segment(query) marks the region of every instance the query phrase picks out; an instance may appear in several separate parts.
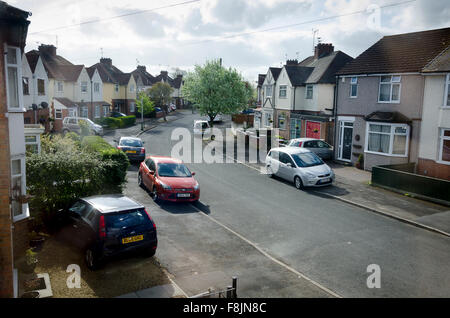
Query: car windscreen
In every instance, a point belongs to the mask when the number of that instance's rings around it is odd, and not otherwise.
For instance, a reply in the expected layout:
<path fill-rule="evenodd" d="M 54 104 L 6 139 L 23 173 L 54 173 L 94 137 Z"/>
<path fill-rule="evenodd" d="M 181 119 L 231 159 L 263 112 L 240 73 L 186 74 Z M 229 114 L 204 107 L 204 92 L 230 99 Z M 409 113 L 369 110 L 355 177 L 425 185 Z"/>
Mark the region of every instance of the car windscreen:
<path fill-rule="evenodd" d="M 106 214 L 105 222 L 108 229 L 114 229 L 118 230 L 135 227 L 141 225 L 150 224 L 150 220 L 147 214 L 143 209 L 128 211 L 121 213 L 114 213 Z"/>
<path fill-rule="evenodd" d="M 158 166 L 158 175 L 161 177 L 192 177 L 191 173 L 187 167 L 183 164 L 177 163 L 159 163 Z"/>
<path fill-rule="evenodd" d="M 316 154 L 312 153 L 302 153 L 300 154 L 292 154 L 292 158 L 293 158 L 298 167 L 309 167 L 316 166 L 324 164 L 324 163 Z"/>
<path fill-rule="evenodd" d="M 120 146 L 135 147 L 142 147 L 142 142 L 140 140 L 130 139 L 122 139 L 120 142 Z"/>

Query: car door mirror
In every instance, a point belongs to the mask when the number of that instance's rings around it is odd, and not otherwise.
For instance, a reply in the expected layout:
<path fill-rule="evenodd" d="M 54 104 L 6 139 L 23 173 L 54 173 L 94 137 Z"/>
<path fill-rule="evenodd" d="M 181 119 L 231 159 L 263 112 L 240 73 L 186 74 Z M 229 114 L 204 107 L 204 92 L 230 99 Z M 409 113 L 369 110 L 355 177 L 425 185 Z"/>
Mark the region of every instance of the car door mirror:
<path fill-rule="evenodd" d="M 194 176 L 197 174 L 194 172 L 192 172 L 191 175 Z"/>
<path fill-rule="evenodd" d="M 287 163 L 286 165 L 289 167 L 293 168 L 294 167 L 292 163 Z"/>

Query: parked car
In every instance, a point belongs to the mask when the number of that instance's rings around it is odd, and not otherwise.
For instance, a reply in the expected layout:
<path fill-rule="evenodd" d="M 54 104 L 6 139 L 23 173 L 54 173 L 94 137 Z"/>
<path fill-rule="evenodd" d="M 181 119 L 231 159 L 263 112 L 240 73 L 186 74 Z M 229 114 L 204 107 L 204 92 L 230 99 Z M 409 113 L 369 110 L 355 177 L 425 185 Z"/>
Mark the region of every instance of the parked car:
<path fill-rule="evenodd" d="M 177 109 L 175 104 L 171 104 L 169 105 L 171 106 L 167 107 L 173 111 L 175 111 Z"/>
<path fill-rule="evenodd" d="M 84 251 L 86 264 L 91 269 L 97 269 L 108 259 L 125 253 L 134 252 L 144 253 L 150 257 L 155 254 L 157 247 L 157 232 L 155 223 L 143 205 L 123 195 L 102 195 L 79 199 L 69 209 L 59 211 L 59 221 L 62 228 L 61 234 L 74 245 Z"/>
<path fill-rule="evenodd" d="M 335 181 L 335 174 L 329 166 L 323 162 L 321 158 L 314 153 L 306 149 L 298 147 L 282 147 L 271 149 L 266 158 L 266 168 L 269 176 L 275 175 L 288 181 L 293 182 L 297 189 L 302 189 L 305 187 L 316 187 L 330 185 Z"/>
<path fill-rule="evenodd" d="M 112 111 L 114 112 L 110 112 L 110 116 L 108 117 L 118 118 L 127 116 L 126 114 L 116 111 Z"/>
<path fill-rule="evenodd" d="M 324 160 L 332 159 L 333 153 L 333 147 L 324 141 L 319 139 L 307 138 L 300 138 L 296 139 L 292 139 L 288 144 L 287 147 L 299 147 L 307 149 L 313 152 Z"/>
<path fill-rule="evenodd" d="M 97 135 L 103 136 L 103 127 L 93 122 L 88 118 L 80 117 L 65 117 L 63 121 L 63 125 L 62 130 L 64 134 L 68 133 L 69 132 L 74 132 L 80 134 L 81 132 L 80 122 L 83 121 L 88 124 L 88 125 L 93 132 Z"/>
<path fill-rule="evenodd" d="M 149 190 L 152 196 L 155 201 L 162 200 L 175 202 L 179 201 L 186 202 L 195 202 L 199 200 L 200 196 L 200 188 L 198 182 L 194 179 L 195 174 L 190 171 L 180 160 L 168 157 L 151 156 L 141 163 L 138 175 L 138 185 Z"/>
<path fill-rule="evenodd" d="M 117 144 L 117 149 L 121 150 L 125 152 L 130 161 L 134 161 L 141 162 L 145 160 L 146 151 L 144 146 L 144 142 L 139 138 L 133 137 L 121 137 L 119 141 L 115 140 L 114 140 Z"/>
<path fill-rule="evenodd" d="M 194 123 L 193 127 L 194 131 L 194 135 L 207 135 L 211 133 L 211 129 L 208 121 L 206 120 L 196 120 Z"/>
<path fill-rule="evenodd" d="M 214 117 L 213 122 L 222 122 L 223 120 L 222 115 L 220 114 L 218 114 Z"/>
<path fill-rule="evenodd" d="M 254 109 L 250 108 L 248 109 L 246 109 L 241 112 L 243 114 L 254 114 L 255 110 L 254 112 Z"/>

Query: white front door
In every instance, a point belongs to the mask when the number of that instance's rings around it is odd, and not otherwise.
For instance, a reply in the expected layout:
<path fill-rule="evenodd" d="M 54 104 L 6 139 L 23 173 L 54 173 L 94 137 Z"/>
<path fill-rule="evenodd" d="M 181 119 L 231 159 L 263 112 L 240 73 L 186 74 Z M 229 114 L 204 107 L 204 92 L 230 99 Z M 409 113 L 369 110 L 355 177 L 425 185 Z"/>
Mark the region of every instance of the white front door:
<path fill-rule="evenodd" d="M 345 161 L 351 161 L 352 151 L 353 129 L 353 122 L 340 121 L 339 124 L 339 147 L 338 152 L 339 150 L 338 157 L 339 159 Z"/>

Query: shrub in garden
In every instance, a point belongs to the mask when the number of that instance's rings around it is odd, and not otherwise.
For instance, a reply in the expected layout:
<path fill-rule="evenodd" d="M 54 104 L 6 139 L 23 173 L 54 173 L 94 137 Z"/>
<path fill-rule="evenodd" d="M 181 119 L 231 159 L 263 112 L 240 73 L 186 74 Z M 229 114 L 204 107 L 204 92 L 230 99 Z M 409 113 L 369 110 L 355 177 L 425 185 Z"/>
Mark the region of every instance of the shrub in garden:
<path fill-rule="evenodd" d="M 121 128 L 126 127 L 132 126 L 135 125 L 136 120 L 136 116 L 132 115 L 133 116 L 128 116 L 120 117 L 119 119 L 121 122 Z"/>

